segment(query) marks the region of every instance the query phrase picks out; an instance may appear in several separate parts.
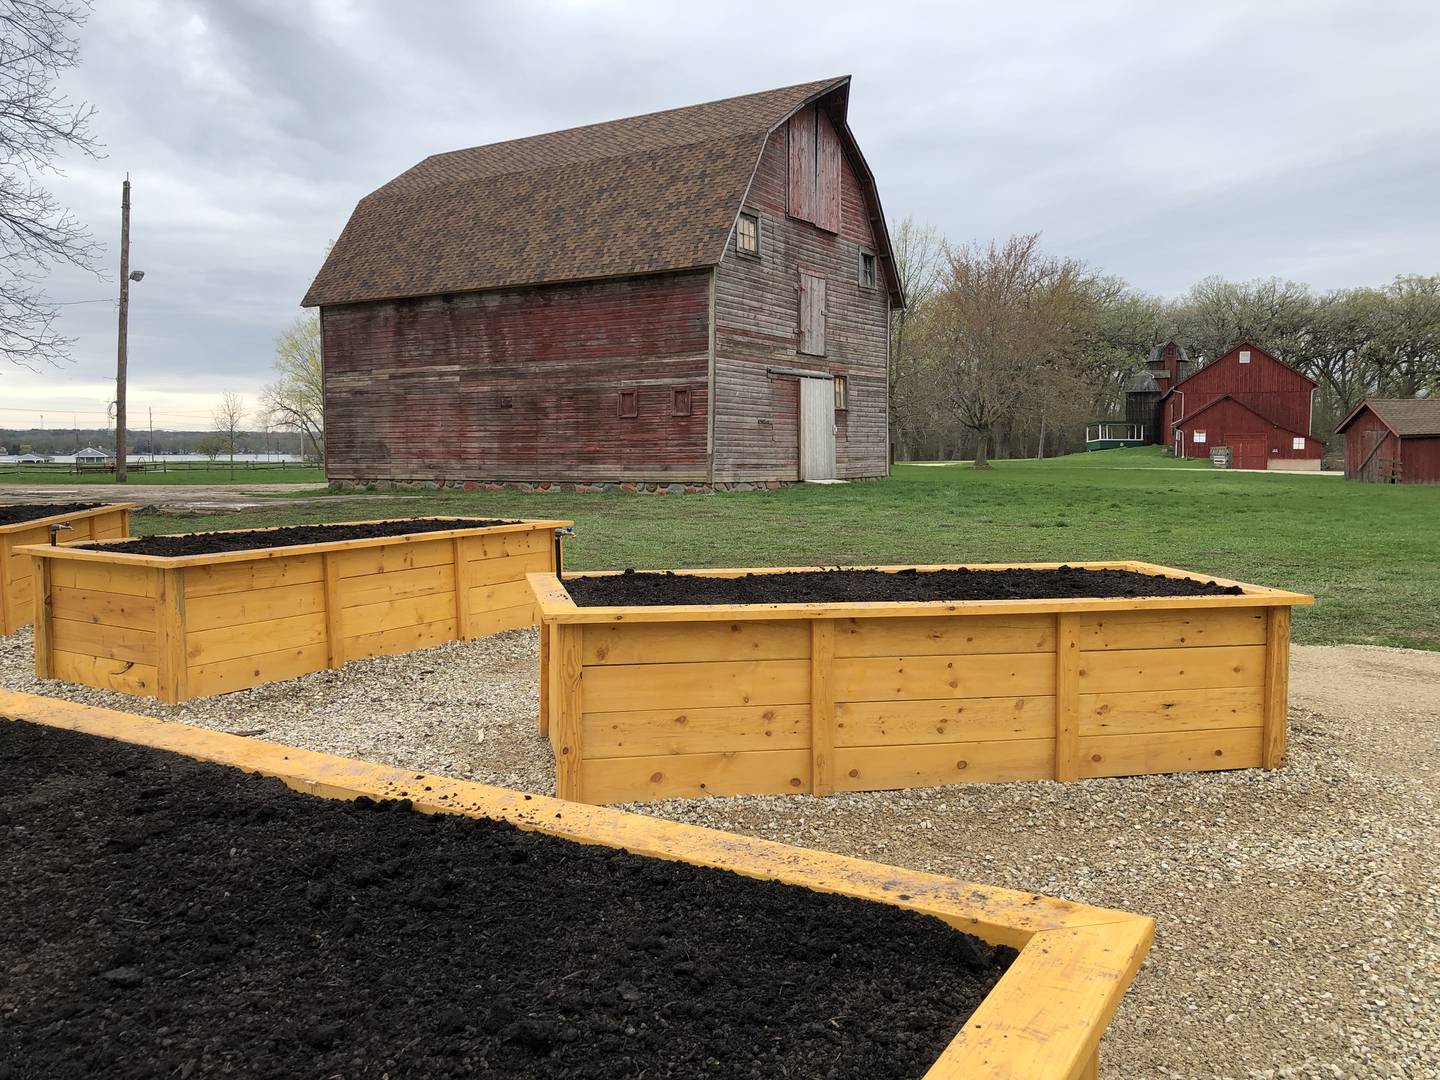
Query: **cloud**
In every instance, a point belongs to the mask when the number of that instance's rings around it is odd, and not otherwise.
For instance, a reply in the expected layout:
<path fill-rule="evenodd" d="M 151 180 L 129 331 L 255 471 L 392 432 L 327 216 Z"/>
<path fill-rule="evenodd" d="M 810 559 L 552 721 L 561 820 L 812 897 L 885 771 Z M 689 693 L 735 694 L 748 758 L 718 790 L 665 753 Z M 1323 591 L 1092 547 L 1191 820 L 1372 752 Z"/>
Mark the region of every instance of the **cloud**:
<path fill-rule="evenodd" d="M 114 296 L 120 182 L 128 169 L 134 181 L 132 265 L 146 270 L 131 307 L 132 415 L 150 405 L 163 426 L 203 426 L 210 402 L 226 387 L 254 397 L 268 377 L 274 336 L 299 314 L 298 301 L 357 199 L 428 154 L 838 74 L 852 73 L 851 123 L 877 177 L 887 213 L 932 222 L 958 241 L 1040 229 L 1050 250 L 1082 258 L 1149 291 L 1173 295 L 1204 275 L 1291 277 L 1324 288 L 1383 282 L 1399 272 L 1439 272 L 1440 216 L 1433 214 L 1433 180 L 1440 171 L 1440 109 L 1430 53 L 1440 31 L 1440 5 L 1332 0 L 1156 5 L 1141 0 L 855 5 L 526 2 L 392 4 L 378 0 L 130 0 L 97 6 L 81 40 L 83 64 L 65 83 L 72 96 L 95 102 L 106 159 L 69 161 L 54 189 L 107 244 L 104 281 L 67 271 L 48 283 L 53 298 L 66 301 Z M 64 325 L 78 339 L 73 366 L 37 375 L 0 371 L 0 427 L 27 422 L 38 409 L 91 400 L 102 410 L 114 364 L 114 307 L 101 303 L 65 307 Z"/>

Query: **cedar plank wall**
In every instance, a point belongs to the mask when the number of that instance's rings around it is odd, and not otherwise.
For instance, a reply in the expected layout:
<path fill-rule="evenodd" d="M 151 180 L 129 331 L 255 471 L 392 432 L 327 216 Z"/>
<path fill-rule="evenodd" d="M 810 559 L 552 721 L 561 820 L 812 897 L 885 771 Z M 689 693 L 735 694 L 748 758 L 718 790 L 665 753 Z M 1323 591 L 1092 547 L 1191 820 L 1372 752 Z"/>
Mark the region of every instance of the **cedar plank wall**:
<path fill-rule="evenodd" d="M 326 307 L 321 311 L 325 370 L 327 476 L 333 481 L 405 480 L 706 481 L 709 270 L 658 276 Z M 619 389 L 638 389 L 638 418 L 619 418 Z M 691 415 L 671 416 L 671 391 L 691 389 Z"/>
<path fill-rule="evenodd" d="M 837 414 L 837 475 L 843 478 L 884 476 L 888 471 L 887 382 L 888 296 L 880 267 L 876 289 L 861 289 L 857 278 L 860 247 L 874 251 L 874 235 L 859 182 L 848 160 L 841 156 L 841 228 L 838 236 L 787 215 L 787 124 L 770 136 L 744 207 L 761 218 L 761 258 L 736 254 L 733 241 L 716 271 L 716 351 L 715 482 L 798 479 L 798 379 L 766 375 L 769 366 L 818 370 L 847 375 L 849 409 Z M 798 355 L 798 275 L 801 268 L 821 274 L 827 281 L 826 357 Z"/>

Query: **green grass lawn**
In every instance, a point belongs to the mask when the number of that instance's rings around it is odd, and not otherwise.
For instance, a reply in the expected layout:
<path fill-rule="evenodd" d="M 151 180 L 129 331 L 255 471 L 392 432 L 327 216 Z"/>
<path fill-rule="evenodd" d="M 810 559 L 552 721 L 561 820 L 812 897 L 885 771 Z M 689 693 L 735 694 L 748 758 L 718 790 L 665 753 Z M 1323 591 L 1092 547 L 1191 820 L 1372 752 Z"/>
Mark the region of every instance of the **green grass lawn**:
<path fill-rule="evenodd" d="M 249 468 L 238 466 L 232 471 L 223 463 L 214 464 L 195 463 L 201 467 L 171 468 L 166 471 L 139 470 L 129 466 L 128 482 L 137 485 L 175 485 L 282 484 L 316 485 L 325 483 L 323 468 L 308 466 Z M 113 483 L 113 472 L 98 470 L 75 473 L 66 466 L 8 466 L 0 466 L 0 500 L 6 485 L 54 485 L 63 486 Z"/>
<path fill-rule="evenodd" d="M 709 496 L 529 495 L 514 493 L 429 494 L 355 504 L 327 503 L 203 517 L 142 514 L 134 523 L 144 533 L 437 513 L 572 518 L 579 533 L 567 548 L 571 568 L 994 561 L 1140 559 L 1317 595 L 1317 607 L 1296 610 L 1295 637 L 1305 643 L 1361 642 L 1440 650 L 1440 488 L 1358 484 L 1327 477 L 1226 473 L 1202 463 L 1174 462 L 1155 449 L 1109 451 L 1046 461 L 1001 462 L 986 472 L 963 466 L 901 465 L 888 481 Z"/>

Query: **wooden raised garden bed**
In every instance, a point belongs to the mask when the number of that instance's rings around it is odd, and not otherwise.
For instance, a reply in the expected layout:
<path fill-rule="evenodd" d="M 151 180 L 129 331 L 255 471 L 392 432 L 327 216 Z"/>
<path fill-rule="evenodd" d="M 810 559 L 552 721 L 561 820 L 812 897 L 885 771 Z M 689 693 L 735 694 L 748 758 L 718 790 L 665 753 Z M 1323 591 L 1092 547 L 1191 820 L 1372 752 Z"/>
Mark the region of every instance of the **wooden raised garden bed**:
<path fill-rule="evenodd" d="M 144 539 L 178 546 L 228 537 L 233 545 L 257 537 L 255 548 L 173 556 L 114 550 L 115 542 L 83 546 L 32 546 L 20 550 L 33 559 L 42 616 L 36 624 L 36 674 L 173 703 L 287 679 L 370 656 L 404 652 L 536 624 L 536 608 L 525 575 L 555 569 L 569 522 L 544 520 L 491 525 L 480 519 L 434 518 L 416 522 L 416 532 L 262 548 L 268 534 L 305 535 L 281 528 Z M 335 529 L 396 528 L 410 523 L 399 521 L 341 523 Z"/>
<path fill-rule="evenodd" d="M 597 904 L 609 903 L 607 891 L 623 890 L 627 902 L 642 903 L 648 870 L 633 865 L 632 855 L 714 869 L 926 915 L 992 944 L 1019 951 L 962 1026 L 959 1020 L 937 1040 L 937 1056 L 922 1074 L 930 1080 L 1003 1077 L 1013 1080 L 1093 1080 L 1098 1075 L 1099 1041 L 1153 939 L 1153 921 L 1146 917 L 1012 891 L 652 818 L 408 771 L 72 703 L 0 691 L 0 717 L 95 736 L 279 778 L 298 791 L 333 799 L 408 800 L 415 811 L 505 821 L 525 831 L 618 850 L 612 868 L 600 870 L 613 883 L 593 894 Z M 173 960 L 174 945 L 161 927 L 160 955 L 103 953 L 73 981 L 72 994 L 105 998 L 104 1026 L 124 1034 L 107 1046 L 108 1034 L 87 1029 L 86 1054 L 111 1054 L 117 1065 L 148 1050 L 183 1060 L 196 1030 L 204 1053 L 247 1058 L 247 1048 L 294 1053 L 291 1070 L 333 1073 L 363 1045 L 377 1058 L 376 1041 L 394 1040 L 396 1056 L 447 1075 L 459 1063 L 443 1055 L 477 1054 L 489 1034 L 494 1054 L 513 1054 L 513 1039 L 529 1042 L 544 1034 L 504 1016 L 492 1025 L 497 1008 L 523 1013 L 525 1001 L 493 1000 L 479 976 L 436 997 L 427 986 L 420 1004 L 424 1019 L 378 1035 L 367 1027 L 368 983 L 335 1001 L 337 1021 L 297 1032 L 272 1020 L 283 999 L 256 991 L 247 970 L 285 965 L 268 935 L 301 933 L 311 942 L 309 931 L 270 930 L 259 899 L 220 893 L 220 866 L 207 873 L 203 861 L 198 870 L 175 868 L 202 883 L 193 898 L 169 897 L 179 905 L 175 934 L 201 910 L 210 935 L 196 956 Z M 427 842 L 408 845 L 393 867 L 351 868 L 352 851 L 373 859 L 370 834 L 395 827 L 382 820 L 370 827 L 338 823 L 320 827 L 318 837 L 334 837 L 319 858 L 302 851 L 293 860 L 300 879 L 263 907 L 288 903 L 306 923 L 332 919 L 349 927 L 324 934 L 325 949 L 306 951 L 305 975 L 295 972 L 296 987 L 317 978 L 330 953 L 338 954 L 343 966 L 379 952 L 390 969 L 376 990 L 388 1003 L 371 1028 L 404 1008 L 403 993 L 389 989 L 412 975 L 397 966 L 424 944 L 416 920 L 440 920 L 448 942 L 456 931 L 443 920 L 465 920 L 472 894 L 465 884 L 469 861 L 455 863 L 448 875 L 426 870 Z M 624 1016 L 624 1001 L 633 1001 L 636 1021 L 626 1033 L 668 1050 L 671 1038 L 689 1038 L 718 1019 L 699 1004 L 723 995 L 725 984 L 748 976 L 721 963 L 692 974 L 702 980 L 695 994 L 674 994 L 660 986 L 618 984 L 608 992 Z M 183 845 L 186 829 L 151 820 L 179 797 L 174 784 L 186 782 L 181 770 L 144 789 L 115 797 L 134 825 L 106 835 L 91 872 L 142 877 L 156 847 Z M 586 1022 L 592 999 L 552 1004 L 571 1013 L 576 1028 L 543 1053 L 555 1063 L 615 1054 L 623 1025 L 599 1026 Z M 247 808 L 253 788 L 220 792 L 223 813 L 198 814 L 206 831 L 227 820 L 256 829 L 256 848 L 271 831 L 304 828 L 299 807 L 282 806 L 253 821 Z M 824 981 L 846 974 L 846 948 L 819 950 L 823 971 L 794 973 L 794 985 L 764 992 L 802 1000 Z M 809 1031 L 778 1032 L 780 1045 L 832 1035 L 835 1056 L 865 1024 L 866 1016 L 839 1015 Z M 493 927 L 465 922 L 460 935 L 476 956 L 462 959 L 493 974 L 490 958 L 507 955 Z M 588 972 L 586 951 L 545 949 L 537 960 L 582 987 L 606 972 Z M 123 938 L 151 932 L 152 912 L 143 919 L 90 921 L 85 940 Z M 423 905 L 394 918 L 387 915 L 376 883 L 398 873 L 397 890 Z M 744 885 L 727 879 L 695 893 L 719 919 Z M 769 1012 L 740 1026 L 732 1037 L 774 1047 L 778 1043 Z M 206 1019 L 205 1002 L 219 994 L 235 995 L 237 984 L 245 1004 L 218 1025 Z M 637 930 L 636 941 L 616 946 L 629 956 L 658 948 L 645 934 L 702 932 L 706 927 Z M 13 1017 L 15 1038 L 45 1037 L 49 1028 L 22 1007 Z M 693 996 L 677 1022 L 655 1029 L 649 1013 Z M 236 959 L 227 935 L 237 908 L 250 932 Z M 648 1063 L 640 1055 L 639 1072 L 654 1063 L 656 1075 L 689 1075 L 684 1062 Z M 82 845 L 93 825 L 63 813 L 66 836 L 80 832 Z M 568 875 L 554 879 L 548 904 L 567 903 Z M 434 1014 L 463 997 L 468 1007 L 434 1025 Z M 145 1012 L 153 995 L 175 1002 L 163 1012 Z M 33 917 L 15 921 L 16 933 L 33 935 Z M 589 889 L 597 887 L 596 877 L 572 858 Z M 138 893 L 119 890 L 115 902 L 129 905 Z M 166 1016 L 167 1032 L 162 1043 L 154 1015 Z M 163 966 L 172 960 L 183 973 L 167 978 Z M 763 1075 L 799 1073 L 770 1064 Z M 286 990 L 267 973 L 265 991 Z M 241 854 L 250 866 L 258 855 L 248 844 Z M 25 769 L 29 754 L 19 754 L 13 768 Z M 437 842 L 455 831 L 431 828 Z M 28 877 L 16 874 L 12 887 L 27 887 Z M 311 1018 L 316 1008 L 308 1005 L 293 1012 Z M 44 889 L 43 875 L 33 875 L 32 889 Z M 140 787 L 146 764 L 134 759 Z M 46 801 L 23 804 L 38 815 Z M 694 963 L 675 966 L 689 979 Z M 106 782 L 129 775 L 123 765 Z M 317 995 L 322 1012 L 332 995 Z M 84 786 L 81 774 L 71 771 L 71 782 Z M 335 890 L 326 885 L 332 876 L 342 884 Z M 511 856 L 512 865 L 529 862 L 522 856 Z M 387 947 L 385 933 L 400 935 Z M 130 966 L 105 971 L 111 962 Z M 276 890 L 274 874 L 264 888 Z"/>
<path fill-rule="evenodd" d="M 70 525 L 69 529 L 60 531 L 57 538 L 62 542 L 129 537 L 129 513 L 138 504 L 128 503 L 86 503 L 63 505 L 0 505 L 0 634 L 8 635 L 32 621 L 34 612 L 32 561 L 28 555 L 17 553 L 16 549 L 26 545 L 49 544 L 51 525 Z"/>
<path fill-rule="evenodd" d="M 549 735 L 556 758 L 558 795 L 580 802 L 613 803 L 708 795 L 802 793 L 892 789 L 957 783 L 1086 778 L 1197 770 L 1279 767 L 1285 753 L 1290 608 L 1314 598 L 1138 562 L 1071 563 L 1066 572 L 1101 570 L 1152 576 L 1144 587 L 1191 587 L 1152 581 L 1163 577 L 1230 589 L 1233 595 L 931 601 L 578 606 L 566 587 L 615 575 L 531 575 L 542 615 L 541 733 Z M 1060 570 L 1060 563 L 1011 566 L 865 568 L 914 578 L 916 570 Z M 777 569 L 679 571 L 693 580 L 787 573 Z"/>

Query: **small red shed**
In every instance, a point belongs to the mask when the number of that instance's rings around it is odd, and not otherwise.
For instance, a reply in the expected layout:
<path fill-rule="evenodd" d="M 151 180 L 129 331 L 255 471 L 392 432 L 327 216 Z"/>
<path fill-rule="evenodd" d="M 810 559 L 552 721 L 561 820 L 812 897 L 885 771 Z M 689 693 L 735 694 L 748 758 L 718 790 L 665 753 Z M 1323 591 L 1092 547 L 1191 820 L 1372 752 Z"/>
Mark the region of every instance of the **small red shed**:
<path fill-rule="evenodd" d="M 1337 428 L 1337 434 L 1344 434 L 1346 441 L 1346 478 L 1371 482 L 1408 483 L 1440 483 L 1440 399 L 1368 399 L 1356 408 Z"/>
<path fill-rule="evenodd" d="M 1242 469 L 1319 470 L 1324 445 L 1310 435 L 1314 381 L 1251 342 L 1245 340 L 1169 388 L 1161 399 L 1164 426 L 1177 457 L 1207 457 L 1214 446 L 1229 446 L 1232 452 L 1232 467 Z"/>

